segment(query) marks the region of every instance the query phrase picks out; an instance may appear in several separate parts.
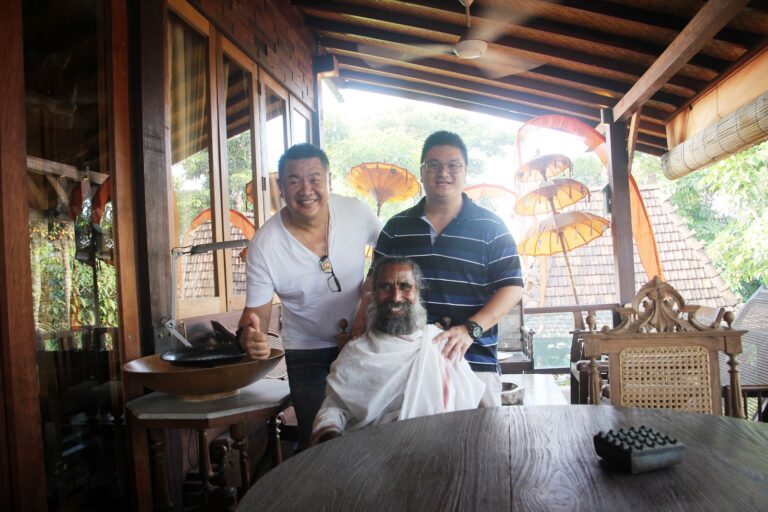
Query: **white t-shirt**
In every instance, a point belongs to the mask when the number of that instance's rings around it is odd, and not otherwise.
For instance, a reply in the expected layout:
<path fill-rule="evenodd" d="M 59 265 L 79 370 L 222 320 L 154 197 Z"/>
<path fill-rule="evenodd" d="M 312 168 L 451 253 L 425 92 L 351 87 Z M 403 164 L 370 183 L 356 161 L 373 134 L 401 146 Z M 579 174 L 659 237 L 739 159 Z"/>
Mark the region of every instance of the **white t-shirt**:
<path fill-rule="evenodd" d="M 346 319 L 351 327 L 359 302 L 364 275 L 365 245 L 374 246 L 381 228 L 380 222 L 369 207 L 358 199 L 330 194 L 329 257 L 342 292 L 332 292 L 328 281 L 331 275 L 322 271 L 318 256 L 296 240 L 285 227 L 279 213 L 271 217 L 257 232 L 248 245 L 246 273 L 247 277 L 246 307 L 257 307 L 272 301 L 274 292 L 279 296 L 282 304 L 282 341 L 286 349 L 318 349 L 338 346 L 333 336 L 340 332 L 338 324 L 341 319 Z"/>

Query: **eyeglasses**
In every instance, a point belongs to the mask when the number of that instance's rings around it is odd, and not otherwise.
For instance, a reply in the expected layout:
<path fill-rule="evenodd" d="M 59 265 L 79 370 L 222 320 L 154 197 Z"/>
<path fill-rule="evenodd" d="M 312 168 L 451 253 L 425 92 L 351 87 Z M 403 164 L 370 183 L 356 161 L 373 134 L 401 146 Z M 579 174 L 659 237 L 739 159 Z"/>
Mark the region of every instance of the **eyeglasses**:
<path fill-rule="evenodd" d="M 448 172 L 451 174 L 457 174 L 464 170 L 466 166 L 461 162 L 456 160 L 452 160 L 447 162 L 442 162 L 438 160 L 429 160 L 421 164 L 422 168 L 429 172 L 434 174 L 440 172 L 443 167 L 447 168 Z"/>
<path fill-rule="evenodd" d="M 340 283 L 333 270 L 331 262 L 327 255 L 320 257 L 319 262 L 321 270 L 325 273 L 330 274 L 327 282 L 330 292 L 341 292 L 341 288 Z"/>

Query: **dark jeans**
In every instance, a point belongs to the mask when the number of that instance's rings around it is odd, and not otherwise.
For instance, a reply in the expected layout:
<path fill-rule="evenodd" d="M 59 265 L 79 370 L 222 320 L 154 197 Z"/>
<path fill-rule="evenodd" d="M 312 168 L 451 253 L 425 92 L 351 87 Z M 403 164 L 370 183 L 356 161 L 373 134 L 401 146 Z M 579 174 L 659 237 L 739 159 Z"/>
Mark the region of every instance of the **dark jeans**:
<path fill-rule="evenodd" d="M 285 355 L 292 402 L 296 414 L 298 425 L 298 451 L 306 449 L 311 435 L 314 419 L 325 397 L 326 379 L 329 373 L 331 364 L 336 358 L 339 352 L 338 348 L 328 348 L 324 349 L 302 350 L 286 350 Z"/>

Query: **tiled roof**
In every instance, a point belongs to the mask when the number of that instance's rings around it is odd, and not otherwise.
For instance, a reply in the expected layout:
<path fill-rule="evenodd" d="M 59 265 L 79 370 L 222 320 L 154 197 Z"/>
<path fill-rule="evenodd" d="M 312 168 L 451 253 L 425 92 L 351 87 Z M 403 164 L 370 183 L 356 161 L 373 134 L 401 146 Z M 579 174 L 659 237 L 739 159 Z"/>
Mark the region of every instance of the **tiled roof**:
<path fill-rule="evenodd" d="M 182 271 L 178 287 L 184 291 L 182 298 L 214 297 L 213 252 L 193 255 L 185 255 L 180 259 Z M 232 270 L 234 291 L 236 295 L 245 293 L 246 286 L 245 261 L 239 257 L 243 249 L 235 249 L 230 251 L 232 256 Z M 207 221 L 199 225 L 189 236 L 190 240 L 184 241 L 190 245 L 196 245 L 212 242 L 211 222 Z M 231 233 L 230 240 L 243 239 L 243 233 L 236 226 L 231 226 Z"/>
<path fill-rule="evenodd" d="M 641 192 L 654 230 L 662 266 L 666 279 L 682 296 L 686 303 L 712 307 L 732 306 L 738 303 L 739 299 L 719 276 L 703 247 L 670 203 L 662 199 L 658 190 L 644 187 Z M 611 232 L 610 227 L 603 236 L 582 247 L 572 250 L 568 255 L 581 305 L 617 303 Z M 547 258 L 548 275 L 544 303 L 540 301 L 540 259 L 525 258 L 528 279 L 525 302 L 526 307 L 547 307 L 576 305 L 563 256 L 557 255 Z M 602 190 L 593 190 L 590 197 L 564 211 L 579 210 L 605 216 Z M 648 281 L 633 243 L 636 291 Z"/>

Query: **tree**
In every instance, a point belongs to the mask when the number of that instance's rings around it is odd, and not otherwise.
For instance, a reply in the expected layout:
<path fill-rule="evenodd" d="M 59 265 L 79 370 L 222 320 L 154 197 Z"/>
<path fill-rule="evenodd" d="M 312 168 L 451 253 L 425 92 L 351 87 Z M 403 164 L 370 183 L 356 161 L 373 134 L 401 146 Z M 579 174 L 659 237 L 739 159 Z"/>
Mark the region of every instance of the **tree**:
<path fill-rule="evenodd" d="M 762 284 L 768 283 L 768 197 L 765 191 L 768 186 L 768 142 L 764 142 L 674 182 L 674 192 L 670 199 L 679 208 L 678 213 L 685 217 L 690 228 L 694 230 L 698 239 L 704 241 L 707 253 L 732 289 L 746 299 Z"/>
<path fill-rule="evenodd" d="M 496 171 L 508 178 L 507 186 L 512 186 L 513 163 L 510 158 L 514 144 L 513 130 L 491 122 L 465 111 L 417 102 L 406 102 L 402 106 L 383 111 L 375 115 L 342 105 L 326 109 L 324 116 L 324 147 L 331 163 L 332 187 L 335 192 L 347 195 L 359 195 L 346 185 L 346 175 L 352 167 L 363 162 L 380 161 L 396 164 L 409 170 L 418 178 L 420 163 L 419 158 L 423 142 L 430 133 L 440 130 L 454 131 L 462 137 L 467 146 L 469 155 L 468 180 L 478 182 L 485 171 Z M 412 200 L 399 203 L 388 203 L 382 206 L 382 218 L 385 219 L 413 203 Z M 373 197 L 367 197 L 366 201 L 375 209 Z"/>
<path fill-rule="evenodd" d="M 716 207 L 722 210 L 726 223 L 725 228 L 717 234 L 708 249 L 725 280 L 746 300 L 761 284 L 768 283 L 768 196 L 766 192 L 768 185 L 768 142 L 764 142 L 713 165 L 701 179 L 702 186 L 717 195 Z"/>

